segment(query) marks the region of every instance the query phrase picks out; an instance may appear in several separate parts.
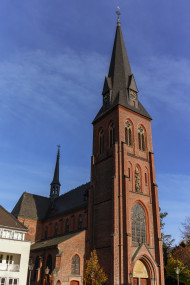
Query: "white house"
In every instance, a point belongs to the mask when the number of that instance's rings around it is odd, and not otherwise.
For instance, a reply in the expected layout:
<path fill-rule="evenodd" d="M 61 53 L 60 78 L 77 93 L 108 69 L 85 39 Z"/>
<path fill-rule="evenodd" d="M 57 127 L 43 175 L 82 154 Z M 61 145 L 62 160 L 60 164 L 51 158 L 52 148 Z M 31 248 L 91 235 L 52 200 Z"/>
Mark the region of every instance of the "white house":
<path fill-rule="evenodd" d="M 0 205 L 0 285 L 26 285 L 27 279 L 28 266 L 30 249 L 30 242 L 25 240 L 25 235 L 28 229 L 11 214 L 7 211 Z"/>

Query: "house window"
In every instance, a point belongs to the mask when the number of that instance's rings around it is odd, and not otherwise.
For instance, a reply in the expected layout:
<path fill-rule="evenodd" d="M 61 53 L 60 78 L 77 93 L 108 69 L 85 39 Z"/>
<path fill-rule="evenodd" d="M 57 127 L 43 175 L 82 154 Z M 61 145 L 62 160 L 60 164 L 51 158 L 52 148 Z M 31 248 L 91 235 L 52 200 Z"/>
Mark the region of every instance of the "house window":
<path fill-rule="evenodd" d="M 0 277 L 0 285 L 6 285 L 6 278 L 4 278 Z"/>
<path fill-rule="evenodd" d="M 68 220 L 67 218 L 66 225 L 65 232 L 68 233 L 70 228 L 69 218 Z"/>
<path fill-rule="evenodd" d="M 131 215 L 132 225 L 132 240 L 133 242 L 144 243 L 146 242 L 146 218 L 144 210 L 142 206 L 138 203 L 133 206 Z"/>
<path fill-rule="evenodd" d="M 139 146 L 139 150 L 144 151 L 145 151 L 145 134 L 144 129 L 141 125 L 138 129 L 138 136 Z"/>
<path fill-rule="evenodd" d="M 112 122 L 109 127 L 109 147 L 111 148 L 113 145 L 115 141 L 115 132 L 114 125 Z"/>
<path fill-rule="evenodd" d="M 125 124 L 125 141 L 128 146 L 132 146 L 132 127 L 130 122 L 128 120 Z"/>
<path fill-rule="evenodd" d="M 9 281 L 9 283 L 7 284 L 12 285 L 17 285 L 18 283 L 18 279 L 16 279 L 10 278 Z"/>
<path fill-rule="evenodd" d="M 83 222 L 82 215 L 80 215 L 78 219 L 78 229 L 82 229 L 83 227 Z"/>
<path fill-rule="evenodd" d="M 6 260 L 7 265 L 8 264 L 12 264 L 13 262 L 13 256 L 11 255 L 7 255 Z"/>
<path fill-rule="evenodd" d="M 80 274 L 80 259 L 78 255 L 77 254 L 73 256 L 72 261 L 72 269 L 71 273 L 74 274 Z"/>
<path fill-rule="evenodd" d="M 104 150 L 104 133 L 103 129 L 102 129 L 99 134 L 99 154 L 102 154 Z"/>
<path fill-rule="evenodd" d="M 0 263 L 2 263 L 3 257 L 2 253 L 1 255 L 0 253 Z"/>

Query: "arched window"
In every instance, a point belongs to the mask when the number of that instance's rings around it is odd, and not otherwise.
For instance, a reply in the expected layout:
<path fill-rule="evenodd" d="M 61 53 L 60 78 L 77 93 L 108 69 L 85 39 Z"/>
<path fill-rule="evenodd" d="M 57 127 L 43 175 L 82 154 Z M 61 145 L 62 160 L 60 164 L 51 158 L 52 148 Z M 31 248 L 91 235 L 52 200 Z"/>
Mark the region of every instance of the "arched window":
<path fill-rule="evenodd" d="M 71 273 L 74 274 L 80 274 L 80 259 L 78 255 L 76 254 L 75 254 L 72 259 L 72 266 Z"/>
<path fill-rule="evenodd" d="M 37 272 L 39 267 L 40 267 L 40 258 L 38 255 L 35 260 L 34 271 L 33 279 L 36 280 L 37 276 Z"/>
<path fill-rule="evenodd" d="M 142 206 L 138 203 L 133 206 L 131 215 L 132 225 L 132 241 L 134 242 L 143 243 L 141 242 L 146 243 L 146 218 L 144 210 Z"/>
<path fill-rule="evenodd" d="M 54 230 L 54 236 L 57 236 L 58 232 L 58 225 L 59 224 L 55 223 Z"/>
<path fill-rule="evenodd" d="M 143 127 L 141 125 L 138 129 L 138 136 L 139 146 L 139 150 L 144 151 L 145 151 L 145 132 Z"/>
<path fill-rule="evenodd" d="M 49 270 L 49 274 L 51 274 L 52 270 L 52 256 L 49 254 L 47 258 L 46 265 L 46 269 L 48 266 Z"/>
<path fill-rule="evenodd" d="M 112 122 L 109 127 L 109 147 L 111 148 L 113 145 L 115 141 L 115 130 L 113 122 Z"/>
<path fill-rule="evenodd" d="M 102 154 L 104 150 L 104 133 L 103 129 L 102 129 L 99 134 L 99 154 Z"/>
<path fill-rule="evenodd" d="M 48 226 L 46 226 L 45 229 L 45 239 L 49 238 L 48 237 Z"/>
<path fill-rule="evenodd" d="M 128 120 L 125 124 L 125 141 L 128 146 L 132 146 L 133 142 L 132 141 L 132 127 L 130 122 Z"/>
<path fill-rule="evenodd" d="M 68 233 L 70 228 L 70 223 L 68 218 L 66 221 L 66 223 L 65 232 Z"/>
<path fill-rule="evenodd" d="M 78 219 L 78 229 L 82 229 L 83 227 L 83 222 L 82 215 L 80 215 Z"/>

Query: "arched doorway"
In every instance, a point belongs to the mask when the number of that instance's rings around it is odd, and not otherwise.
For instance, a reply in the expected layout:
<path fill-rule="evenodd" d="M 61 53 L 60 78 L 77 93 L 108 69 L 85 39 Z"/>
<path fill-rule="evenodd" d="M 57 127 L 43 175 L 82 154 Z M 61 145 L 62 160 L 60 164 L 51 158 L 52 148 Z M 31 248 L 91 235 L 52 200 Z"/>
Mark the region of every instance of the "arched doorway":
<path fill-rule="evenodd" d="M 80 284 L 79 281 L 72 280 L 70 283 L 70 285 L 79 285 Z"/>
<path fill-rule="evenodd" d="M 152 284 L 150 282 L 150 278 L 149 274 L 150 275 L 148 271 L 146 266 L 145 265 L 141 260 L 137 260 L 134 266 L 133 271 L 133 285 L 148 285 Z"/>
<path fill-rule="evenodd" d="M 57 285 L 61 285 L 61 281 L 58 280 L 56 284 Z"/>

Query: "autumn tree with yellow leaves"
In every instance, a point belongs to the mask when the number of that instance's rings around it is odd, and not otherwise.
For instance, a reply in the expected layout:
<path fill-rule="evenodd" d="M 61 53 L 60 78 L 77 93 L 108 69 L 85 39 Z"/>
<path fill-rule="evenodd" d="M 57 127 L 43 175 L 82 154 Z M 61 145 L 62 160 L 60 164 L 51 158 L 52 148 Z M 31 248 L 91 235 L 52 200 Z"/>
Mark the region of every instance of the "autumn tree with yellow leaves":
<path fill-rule="evenodd" d="M 103 269 L 104 268 L 101 268 L 99 263 L 98 258 L 96 251 L 97 250 L 93 250 L 91 253 L 90 259 L 86 261 L 85 267 L 84 278 L 85 284 L 89 284 L 98 285 L 104 284 L 107 280 L 107 277 Z"/>

